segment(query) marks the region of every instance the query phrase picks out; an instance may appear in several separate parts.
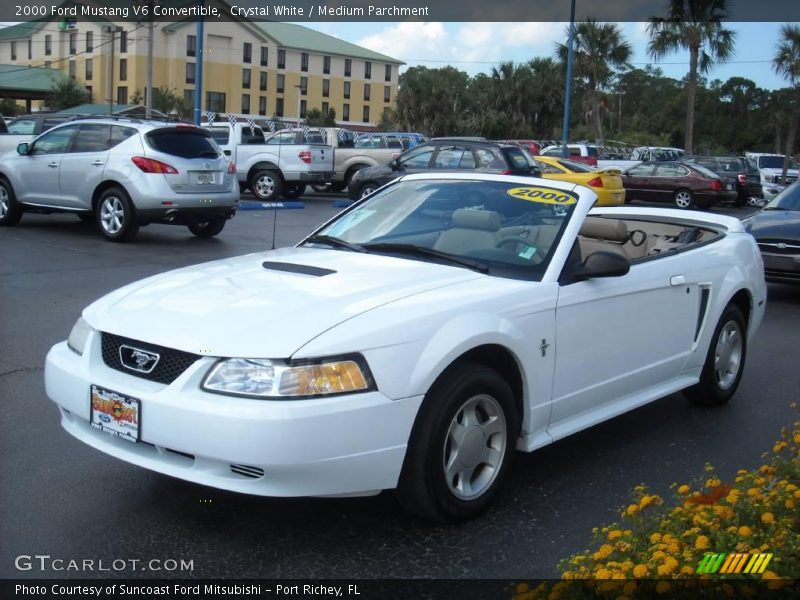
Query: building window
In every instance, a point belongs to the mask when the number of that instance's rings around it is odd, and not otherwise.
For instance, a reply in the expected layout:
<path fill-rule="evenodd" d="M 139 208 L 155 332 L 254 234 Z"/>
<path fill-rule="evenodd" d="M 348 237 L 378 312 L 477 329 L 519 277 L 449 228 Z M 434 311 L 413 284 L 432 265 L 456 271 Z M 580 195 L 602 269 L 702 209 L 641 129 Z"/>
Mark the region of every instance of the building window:
<path fill-rule="evenodd" d="M 123 58 L 124 59 L 120 59 L 119 72 L 119 81 L 127 81 L 127 59 Z"/>
<path fill-rule="evenodd" d="M 305 100 L 301 100 L 300 105 L 300 117 L 301 119 L 306 117 L 307 107 L 307 101 Z"/>
<path fill-rule="evenodd" d="M 263 66 L 268 66 L 268 54 L 269 48 L 266 46 L 262 46 L 260 49 L 260 65 Z"/>
<path fill-rule="evenodd" d="M 367 79 L 371 79 L 371 69 L 372 63 L 368 61 L 365 61 L 364 66 L 364 78 Z"/>
<path fill-rule="evenodd" d="M 11 60 L 14 61 L 17 59 L 17 55 L 16 42 L 12 40 L 11 45 Z"/>
<path fill-rule="evenodd" d="M 259 115 L 266 115 L 267 99 L 265 96 L 260 96 L 259 99 Z"/>
<path fill-rule="evenodd" d="M 268 76 L 267 72 L 261 72 L 259 76 L 259 90 L 261 91 L 265 91 L 267 90 L 267 86 Z"/>
<path fill-rule="evenodd" d="M 329 102 L 322 102 L 321 109 L 321 110 L 323 117 L 327 117 L 328 113 L 329 115 L 330 107 Z"/>
<path fill-rule="evenodd" d="M 280 50 L 279 48 L 278 53 L 278 63 L 277 67 L 280 69 L 284 69 L 285 67 L 286 58 L 286 54 L 285 50 Z"/>
<path fill-rule="evenodd" d="M 307 95 L 308 87 L 308 78 L 306 77 L 301 77 L 300 80 L 300 94 L 303 95 Z"/>
<path fill-rule="evenodd" d="M 371 92 L 371 85 L 369 84 L 364 84 L 364 101 L 368 101 L 370 100 Z"/>
<path fill-rule="evenodd" d="M 194 90 L 189 89 L 185 89 L 183 93 L 184 102 L 189 106 L 192 107 L 194 106 L 194 100 L 195 94 Z"/>
<path fill-rule="evenodd" d="M 93 32 L 91 31 L 87 31 L 86 34 L 86 44 L 85 51 L 88 52 L 92 52 L 93 50 Z"/>
<path fill-rule="evenodd" d="M 285 82 L 285 75 L 283 74 L 278 74 L 277 77 L 277 82 L 276 89 L 277 93 L 282 93 L 284 92 Z"/>
<path fill-rule="evenodd" d="M 120 32 L 120 53 L 126 53 L 128 49 L 128 32 L 124 30 Z"/>
<path fill-rule="evenodd" d="M 206 93 L 206 110 L 219 113 L 223 113 L 226 112 L 226 94 L 219 92 L 212 92 L 210 91 Z"/>
<path fill-rule="evenodd" d="M 390 83 L 391 79 L 392 70 L 391 65 L 386 64 L 388 65 L 385 65 L 385 81 Z"/>
<path fill-rule="evenodd" d="M 348 80 L 344 82 L 343 95 L 344 99 L 349 99 L 350 97 L 350 92 L 351 84 Z"/>
<path fill-rule="evenodd" d="M 369 122 L 370 109 L 369 106 L 364 106 L 363 109 L 362 122 L 367 123 Z"/>
<path fill-rule="evenodd" d="M 69 36 L 69 55 L 73 55 L 77 53 L 77 34 L 72 32 Z"/>
<path fill-rule="evenodd" d="M 93 90 L 92 86 L 85 86 L 85 88 L 89 95 L 89 101 L 91 102 L 93 98 L 92 99 L 93 94 Z"/>
<path fill-rule="evenodd" d="M 76 61 L 74 60 L 70 60 L 68 66 L 68 74 L 71 80 L 76 78 Z"/>
<path fill-rule="evenodd" d="M 128 103 L 128 90 L 127 86 L 119 86 L 117 89 L 117 104 L 124 105 Z"/>
<path fill-rule="evenodd" d="M 391 108 L 387 106 L 388 107 L 384 107 L 383 112 L 383 118 L 387 121 L 391 119 Z"/>
<path fill-rule="evenodd" d="M 195 57 L 196 55 L 197 43 L 197 39 L 195 35 L 186 35 L 186 57 Z"/>
<path fill-rule="evenodd" d="M 32 41 L 33 40 L 29 39 L 27 45 L 27 53 L 29 61 L 31 58 L 32 60 Z"/>
<path fill-rule="evenodd" d="M 242 71 L 242 87 L 248 90 L 251 86 L 251 68 L 243 68 Z"/>
<path fill-rule="evenodd" d="M 252 44 L 245 42 L 243 45 L 243 63 L 251 63 L 252 59 Z"/>
<path fill-rule="evenodd" d="M 185 83 L 190 84 L 194 84 L 196 81 L 196 64 L 192 62 L 187 62 L 186 64 Z"/>
<path fill-rule="evenodd" d="M 352 59 L 345 59 L 344 64 L 344 76 L 346 77 L 350 77 L 351 75 L 352 63 Z"/>
<path fill-rule="evenodd" d="M 330 56 L 324 56 L 323 59 L 323 74 L 330 74 L 331 58 Z"/>
<path fill-rule="evenodd" d="M 350 105 L 346 102 L 343 106 L 342 120 L 345 121 L 349 121 L 350 115 Z"/>
<path fill-rule="evenodd" d="M 301 71 L 306 72 L 308 71 L 309 65 L 309 54 L 307 53 L 301 53 Z"/>
<path fill-rule="evenodd" d="M 52 36 L 50 35 L 46 35 L 45 38 L 45 55 L 49 55 L 48 56 L 52 54 Z"/>
<path fill-rule="evenodd" d="M 282 98 L 277 98 L 276 101 L 276 105 L 275 116 L 279 117 L 283 117 L 284 109 L 284 99 Z"/>
<path fill-rule="evenodd" d="M 385 103 L 389 103 L 391 99 L 391 86 L 384 86 L 384 101 Z"/>
<path fill-rule="evenodd" d="M 250 114 L 250 94 L 242 94 L 241 99 L 241 114 Z"/>
<path fill-rule="evenodd" d="M 87 58 L 85 62 L 85 75 L 84 79 L 87 81 L 91 81 L 93 78 L 93 59 Z"/>
<path fill-rule="evenodd" d="M 330 80 L 328 79 L 323 79 L 322 92 L 322 96 L 325 97 L 329 97 L 330 93 Z"/>

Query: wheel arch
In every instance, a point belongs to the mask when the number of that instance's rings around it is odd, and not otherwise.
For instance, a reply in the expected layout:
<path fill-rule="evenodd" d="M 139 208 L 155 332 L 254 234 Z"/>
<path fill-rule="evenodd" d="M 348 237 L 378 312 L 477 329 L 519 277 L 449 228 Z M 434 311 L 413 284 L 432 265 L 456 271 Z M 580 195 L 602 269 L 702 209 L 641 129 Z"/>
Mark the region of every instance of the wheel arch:
<path fill-rule="evenodd" d="M 98 184 L 93 192 L 91 202 L 91 209 L 94 214 L 96 211 L 100 196 L 107 190 L 114 187 L 120 187 L 130 198 L 130 194 L 123 184 L 115 180 L 106 180 Z M 132 206 L 135 212 L 136 207 L 132 201 Z"/>
<path fill-rule="evenodd" d="M 376 165 L 360 162 L 356 162 L 356 163 L 348 165 L 345 171 L 344 182 L 349 184 L 350 180 L 356 171 Z"/>
<path fill-rule="evenodd" d="M 267 169 L 276 171 L 283 179 L 283 175 L 281 169 L 274 163 L 270 161 L 259 161 L 251 166 L 248 170 L 247 175 L 247 179 L 248 183 L 249 183 L 254 174 L 258 171 Z"/>

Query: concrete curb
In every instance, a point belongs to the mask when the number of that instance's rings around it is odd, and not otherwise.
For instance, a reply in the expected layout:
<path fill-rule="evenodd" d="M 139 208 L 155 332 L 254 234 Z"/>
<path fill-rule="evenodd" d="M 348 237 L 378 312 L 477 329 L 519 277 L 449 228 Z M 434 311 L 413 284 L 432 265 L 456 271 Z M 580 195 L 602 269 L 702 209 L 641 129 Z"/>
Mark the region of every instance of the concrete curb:
<path fill-rule="evenodd" d="M 305 209 L 305 204 L 301 201 L 286 201 L 272 202 L 248 201 L 240 201 L 238 205 L 238 210 L 252 210 L 297 209 Z"/>

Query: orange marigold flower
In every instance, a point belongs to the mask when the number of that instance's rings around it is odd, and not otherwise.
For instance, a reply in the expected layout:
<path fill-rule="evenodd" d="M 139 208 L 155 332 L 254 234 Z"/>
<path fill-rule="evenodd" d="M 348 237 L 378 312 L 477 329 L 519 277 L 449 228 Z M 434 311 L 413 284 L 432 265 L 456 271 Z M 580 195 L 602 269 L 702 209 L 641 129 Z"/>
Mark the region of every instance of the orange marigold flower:
<path fill-rule="evenodd" d="M 761 515 L 761 522 L 768 525 L 774 523 L 775 519 L 773 514 L 770 512 L 766 512 Z"/>
<path fill-rule="evenodd" d="M 710 545 L 709 537 L 701 535 L 696 538 L 695 543 L 695 548 L 701 550 L 706 550 Z"/>
<path fill-rule="evenodd" d="M 632 504 L 627 507 L 627 508 L 625 512 L 628 516 L 634 516 L 639 510 L 639 509 L 638 505 Z"/>
<path fill-rule="evenodd" d="M 773 451 L 777 453 L 780 452 L 788 446 L 788 443 L 784 441 L 780 441 L 773 446 Z"/>
<path fill-rule="evenodd" d="M 621 537 L 622 536 L 622 532 L 618 530 L 613 530 L 608 533 L 607 538 L 610 542 Z"/>
<path fill-rule="evenodd" d="M 661 533 L 656 532 L 652 534 L 651 533 L 650 539 L 649 537 L 651 543 L 655 544 L 661 541 L 662 537 Z"/>
<path fill-rule="evenodd" d="M 790 509 L 790 510 L 795 508 L 795 504 L 793 500 L 791 499 L 787 499 L 784 504 L 785 506 L 785 508 Z"/>
<path fill-rule="evenodd" d="M 752 533 L 750 528 L 746 526 L 740 526 L 738 530 L 738 534 L 743 537 L 747 537 L 751 535 L 751 533 Z"/>
<path fill-rule="evenodd" d="M 671 588 L 670 584 L 666 581 L 659 581 L 656 585 L 655 591 L 659 594 L 664 594 L 670 591 Z"/>
<path fill-rule="evenodd" d="M 601 568 L 595 571 L 595 578 L 598 579 L 610 579 L 611 577 L 611 573 L 608 569 L 604 568 Z"/>
<path fill-rule="evenodd" d="M 687 485 L 685 484 L 678 487 L 677 492 L 678 494 L 683 495 L 689 493 L 690 489 L 691 488 Z"/>
<path fill-rule="evenodd" d="M 603 560 L 610 556 L 614 549 L 610 544 L 604 544 L 591 556 L 597 561 Z"/>

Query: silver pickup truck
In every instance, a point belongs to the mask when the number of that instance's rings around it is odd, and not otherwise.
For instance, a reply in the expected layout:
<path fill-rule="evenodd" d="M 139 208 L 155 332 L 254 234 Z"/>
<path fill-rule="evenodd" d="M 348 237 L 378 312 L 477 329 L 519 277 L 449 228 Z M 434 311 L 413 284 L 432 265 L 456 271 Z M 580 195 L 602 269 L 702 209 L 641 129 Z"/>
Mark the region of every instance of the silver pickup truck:
<path fill-rule="evenodd" d="M 281 196 L 292 199 L 302 195 L 307 183 L 325 183 L 333 178 L 334 155 L 333 148 L 322 143 L 310 143 L 305 141 L 301 130 L 285 130 L 266 136 L 259 126 L 250 127 L 245 123 L 214 123 L 206 127 L 222 150 L 235 161 L 238 181 L 242 190 L 249 188 L 258 200 L 275 201 Z"/>

